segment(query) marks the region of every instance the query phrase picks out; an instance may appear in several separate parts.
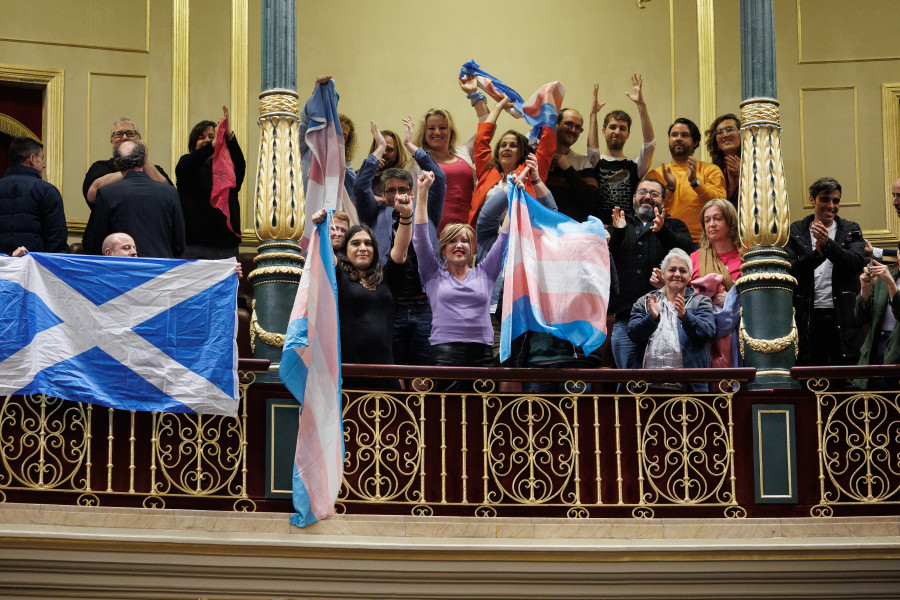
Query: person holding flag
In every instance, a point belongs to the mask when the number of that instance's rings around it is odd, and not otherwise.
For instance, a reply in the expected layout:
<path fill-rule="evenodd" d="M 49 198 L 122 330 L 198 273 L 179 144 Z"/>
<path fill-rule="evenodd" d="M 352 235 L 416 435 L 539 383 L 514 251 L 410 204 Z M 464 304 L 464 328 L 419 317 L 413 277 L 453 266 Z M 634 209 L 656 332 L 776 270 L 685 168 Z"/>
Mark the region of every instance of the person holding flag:
<path fill-rule="evenodd" d="M 176 167 L 176 182 L 184 216 L 186 246 L 181 258 L 190 259 L 218 259 L 236 257 L 241 238 L 240 206 L 238 196 L 245 174 L 246 166 L 245 159 L 230 124 L 228 107 L 223 106 L 223 117 L 217 126 L 213 121 L 204 120 L 195 125 L 189 136 L 188 153 L 181 157 Z"/>

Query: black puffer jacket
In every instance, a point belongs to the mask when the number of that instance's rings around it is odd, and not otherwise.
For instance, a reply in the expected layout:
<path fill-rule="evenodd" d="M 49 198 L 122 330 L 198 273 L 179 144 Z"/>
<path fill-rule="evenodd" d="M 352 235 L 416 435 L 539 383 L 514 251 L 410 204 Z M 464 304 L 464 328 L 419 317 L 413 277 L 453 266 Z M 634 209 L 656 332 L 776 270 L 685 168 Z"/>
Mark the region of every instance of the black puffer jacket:
<path fill-rule="evenodd" d="M 67 252 L 68 248 L 66 220 L 61 195 L 55 186 L 42 180 L 38 170 L 24 165 L 17 165 L 8 168 L 4 176 L 0 180 L 0 253 L 11 254 L 18 246 L 25 246 L 29 251 L 40 252 Z"/>

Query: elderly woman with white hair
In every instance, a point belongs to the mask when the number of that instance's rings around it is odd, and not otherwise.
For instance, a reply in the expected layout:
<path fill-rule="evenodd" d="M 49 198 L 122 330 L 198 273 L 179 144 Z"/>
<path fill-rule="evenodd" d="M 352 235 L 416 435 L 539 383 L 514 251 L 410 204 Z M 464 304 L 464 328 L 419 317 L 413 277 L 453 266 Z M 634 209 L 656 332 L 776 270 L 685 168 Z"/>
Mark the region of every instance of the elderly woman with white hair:
<path fill-rule="evenodd" d="M 675 248 L 667 254 L 661 264 L 663 287 L 644 295 L 634 303 L 627 328 L 628 335 L 639 349 L 643 348 L 643 367 L 648 368 L 697 368 L 710 367 L 710 343 L 716 334 L 716 326 L 711 299 L 697 292 L 689 286 L 691 278 L 691 259 L 683 250 Z M 707 384 L 689 383 L 688 390 L 698 392 L 707 391 Z"/>

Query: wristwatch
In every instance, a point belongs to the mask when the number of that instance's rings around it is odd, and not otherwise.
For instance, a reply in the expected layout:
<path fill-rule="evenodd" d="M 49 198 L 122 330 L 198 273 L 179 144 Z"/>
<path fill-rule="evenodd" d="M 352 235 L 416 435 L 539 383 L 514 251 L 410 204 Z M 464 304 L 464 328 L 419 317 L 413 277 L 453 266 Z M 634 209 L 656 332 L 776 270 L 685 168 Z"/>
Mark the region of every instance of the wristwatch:
<path fill-rule="evenodd" d="M 697 178 L 691 183 L 691 187 L 694 188 L 700 185 L 701 184 L 701 180 L 698 178 Z"/>

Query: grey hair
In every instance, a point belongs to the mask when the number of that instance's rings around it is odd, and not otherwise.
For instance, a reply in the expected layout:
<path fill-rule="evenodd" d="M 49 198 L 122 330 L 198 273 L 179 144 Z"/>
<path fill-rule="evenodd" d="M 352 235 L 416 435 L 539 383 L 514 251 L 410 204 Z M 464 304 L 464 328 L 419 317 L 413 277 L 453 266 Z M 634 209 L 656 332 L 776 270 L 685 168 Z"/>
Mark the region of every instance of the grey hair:
<path fill-rule="evenodd" d="M 672 259 L 680 259 L 684 261 L 690 271 L 692 267 L 692 262 L 689 255 L 683 250 L 679 248 L 674 248 L 669 251 L 663 259 L 661 265 L 661 269 L 664 273 Z"/>
<path fill-rule="evenodd" d="M 111 131 L 111 137 L 115 133 L 116 127 L 119 123 L 126 123 L 130 124 L 135 131 L 140 135 L 140 132 L 135 122 L 127 117 L 120 117 L 114 121 Z"/>
<path fill-rule="evenodd" d="M 115 148 L 113 157 L 116 168 L 122 171 L 127 171 L 142 167 L 146 158 L 146 150 L 144 144 L 139 141 L 128 141 L 121 144 Z M 134 148 L 126 154 L 122 151 L 123 147 L 128 148 L 129 143 L 134 144 Z"/>

